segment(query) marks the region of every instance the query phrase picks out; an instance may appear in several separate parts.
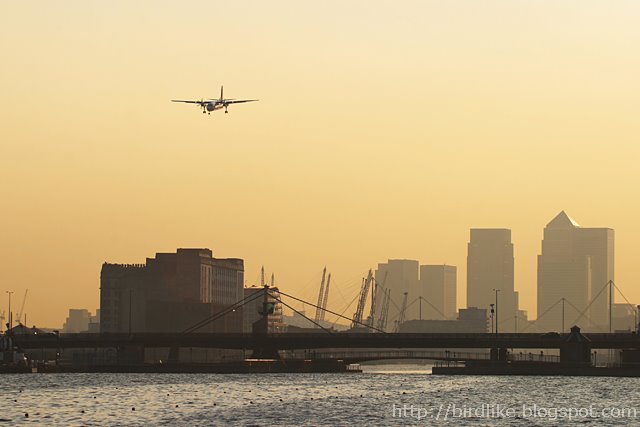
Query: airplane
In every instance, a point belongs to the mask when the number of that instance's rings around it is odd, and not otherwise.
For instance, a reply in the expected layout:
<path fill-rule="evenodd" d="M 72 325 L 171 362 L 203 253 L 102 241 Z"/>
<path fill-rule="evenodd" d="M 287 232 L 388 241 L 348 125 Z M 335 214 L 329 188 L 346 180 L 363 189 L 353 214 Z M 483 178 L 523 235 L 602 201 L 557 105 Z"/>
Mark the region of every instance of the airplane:
<path fill-rule="evenodd" d="M 223 86 L 221 86 L 220 98 L 216 99 L 200 100 L 170 100 L 173 102 L 181 102 L 186 103 L 197 104 L 203 110 L 203 114 L 207 113 L 210 114 L 214 111 L 224 108 L 226 113 L 228 113 L 228 106 L 232 104 L 258 101 L 258 99 L 241 100 L 231 99 L 225 99 L 223 95 Z"/>

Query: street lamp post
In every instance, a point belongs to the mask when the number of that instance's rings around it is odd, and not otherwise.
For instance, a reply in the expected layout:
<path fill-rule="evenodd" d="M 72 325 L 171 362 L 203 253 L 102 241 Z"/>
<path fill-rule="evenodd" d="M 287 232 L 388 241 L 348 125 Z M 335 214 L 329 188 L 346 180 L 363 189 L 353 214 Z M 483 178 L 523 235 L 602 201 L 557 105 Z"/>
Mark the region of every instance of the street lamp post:
<path fill-rule="evenodd" d="M 494 331 L 494 304 L 490 304 L 490 308 L 491 326 L 491 332 L 493 335 Z"/>
<path fill-rule="evenodd" d="M 564 333 L 565 329 L 565 299 L 566 298 L 562 297 L 562 304 L 561 329 L 561 333 Z"/>
<path fill-rule="evenodd" d="M 6 292 L 9 296 L 9 300 L 8 325 L 8 329 L 11 329 L 12 327 L 12 321 L 11 302 L 11 296 L 13 293 L 13 291 L 6 291 Z"/>
<path fill-rule="evenodd" d="M 495 332 L 497 335 L 498 331 L 498 292 L 500 292 L 500 290 L 498 289 L 494 289 L 495 293 Z"/>
<path fill-rule="evenodd" d="M 133 290 L 131 287 L 129 290 L 129 309 L 128 318 L 129 316 L 128 323 L 129 335 L 133 334 L 132 333 L 132 294 Z"/>

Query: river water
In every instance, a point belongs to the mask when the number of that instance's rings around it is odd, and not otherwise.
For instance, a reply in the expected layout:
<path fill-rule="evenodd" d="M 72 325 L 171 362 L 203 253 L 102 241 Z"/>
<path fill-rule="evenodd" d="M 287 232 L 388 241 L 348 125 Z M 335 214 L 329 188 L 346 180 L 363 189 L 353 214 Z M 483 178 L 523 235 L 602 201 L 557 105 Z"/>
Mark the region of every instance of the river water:
<path fill-rule="evenodd" d="M 640 379 L 636 378 L 443 376 L 432 376 L 428 366 L 412 365 L 365 365 L 363 374 L 25 374 L 0 376 L 0 425 L 126 425 L 139 426 L 172 425 L 185 426 L 244 425 L 249 426 L 296 425 L 368 425 L 557 425 L 571 422 L 583 425 L 640 425 Z"/>

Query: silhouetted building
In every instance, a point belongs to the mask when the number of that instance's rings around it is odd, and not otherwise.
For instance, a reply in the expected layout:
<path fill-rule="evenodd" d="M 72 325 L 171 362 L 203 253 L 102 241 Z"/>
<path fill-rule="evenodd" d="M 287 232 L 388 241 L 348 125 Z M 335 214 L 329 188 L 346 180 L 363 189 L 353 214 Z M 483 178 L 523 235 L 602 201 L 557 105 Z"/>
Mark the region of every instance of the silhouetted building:
<path fill-rule="evenodd" d="M 456 282 L 457 270 L 455 266 L 441 265 L 421 265 L 419 282 L 420 288 L 420 296 L 427 301 L 422 301 L 422 319 L 447 320 L 455 319 L 457 309 L 456 296 Z"/>
<path fill-rule="evenodd" d="M 75 333 L 86 332 L 89 330 L 89 326 L 92 317 L 90 312 L 86 309 L 69 309 L 69 314 L 64 324 L 61 332 L 66 333 Z"/>
<path fill-rule="evenodd" d="M 607 228 L 582 228 L 563 211 L 545 226 L 541 253 L 538 257 L 538 326 L 550 331 L 559 331 L 562 327 L 562 301 L 564 297 L 564 322 L 565 330 L 575 324 L 581 326 L 583 330 L 604 332 L 609 330 L 609 288 L 607 284 L 610 280 L 614 280 L 614 230 Z"/>
<path fill-rule="evenodd" d="M 470 241 L 468 245 L 467 270 L 467 306 L 489 309 L 490 305 L 496 303 L 496 294 L 494 290 L 498 288 L 498 319 L 499 331 L 506 332 L 513 332 L 518 308 L 518 295 L 514 288 L 514 264 L 513 245 L 511 241 L 511 229 L 470 229 Z"/>
<path fill-rule="evenodd" d="M 242 259 L 219 259 L 213 258 L 211 249 L 178 249 L 176 253 L 157 253 L 155 258 L 147 258 L 146 264 L 103 264 L 101 273 L 100 314 L 100 331 L 105 332 L 180 332 L 195 325 L 205 319 L 210 318 L 243 299 L 244 268 Z M 242 308 L 205 324 L 195 332 L 242 332 Z"/>
<path fill-rule="evenodd" d="M 457 320 L 408 320 L 401 324 L 399 328 L 399 332 L 404 333 L 487 333 L 487 310 L 472 307 L 467 309 L 461 309 Z"/>
<path fill-rule="evenodd" d="M 614 331 L 636 331 L 638 326 L 636 322 L 638 321 L 637 312 L 637 308 L 627 303 L 618 303 L 613 305 L 612 322 Z"/>
<path fill-rule="evenodd" d="M 488 320 L 487 309 L 474 307 L 467 307 L 459 310 L 458 316 L 458 320 L 467 324 L 471 330 L 469 331 L 474 332 L 482 333 L 487 332 L 488 328 Z"/>
<path fill-rule="evenodd" d="M 96 309 L 96 314 L 91 316 L 88 326 L 88 331 L 86 332 L 93 333 L 99 333 L 100 331 L 100 309 Z"/>
<path fill-rule="evenodd" d="M 380 263 L 375 273 L 375 280 L 379 286 L 376 298 L 377 303 L 374 321 L 380 317 L 381 303 L 383 298 L 381 290 L 383 282 L 385 288 L 390 290 L 390 297 L 392 302 L 389 307 L 388 318 L 388 325 L 392 325 L 394 321 L 399 318 L 399 312 L 403 298 L 403 293 L 408 292 L 408 307 L 405 313 L 405 320 L 414 319 L 419 319 L 419 304 L 415 302 L 421 293 L 419 281 L 419 262 L 415 260 L 391 259 L 386 263 Z"/>

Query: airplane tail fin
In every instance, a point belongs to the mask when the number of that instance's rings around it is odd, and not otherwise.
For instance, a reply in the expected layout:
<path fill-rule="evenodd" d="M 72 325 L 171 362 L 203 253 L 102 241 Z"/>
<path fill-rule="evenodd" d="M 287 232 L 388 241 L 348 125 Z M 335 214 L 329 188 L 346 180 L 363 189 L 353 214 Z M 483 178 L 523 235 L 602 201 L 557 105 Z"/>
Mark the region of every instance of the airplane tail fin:
<path fill-rule="evenodd" d="M 223 86 L 221 86 L 221 90 L 220 97 L 221 100 L 224 99 L 223 94 Z"/>

